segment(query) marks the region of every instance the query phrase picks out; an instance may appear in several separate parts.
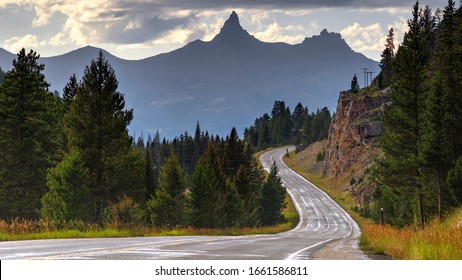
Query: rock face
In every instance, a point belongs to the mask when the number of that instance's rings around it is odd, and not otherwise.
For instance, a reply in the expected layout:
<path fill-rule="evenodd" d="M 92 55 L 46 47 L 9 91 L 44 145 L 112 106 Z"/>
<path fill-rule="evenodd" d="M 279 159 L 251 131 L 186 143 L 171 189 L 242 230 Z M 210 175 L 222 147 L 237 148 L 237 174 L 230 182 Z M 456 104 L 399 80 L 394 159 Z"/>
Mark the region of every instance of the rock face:
<path fill-rule="evenodd" d="M 365 94 L 363 93 L 355 94 L 348 91 L 341 93 L 339 99 L 336 113 L 330 128 L 325 160 L 325 171 L 330 178 L 337 178 L 343 175 L 348 171 L 354 173 L 360 170 L 351 171 L 351 168 L 358 163 L 363 163 L 359 166 L 363 167 L 367 164 L 369 152 L 378 146 L 378 137 L 382 131 L 382 127 L 380 117 L 384 104 L 390 100 L 388 91 L 369 93 Z"/>

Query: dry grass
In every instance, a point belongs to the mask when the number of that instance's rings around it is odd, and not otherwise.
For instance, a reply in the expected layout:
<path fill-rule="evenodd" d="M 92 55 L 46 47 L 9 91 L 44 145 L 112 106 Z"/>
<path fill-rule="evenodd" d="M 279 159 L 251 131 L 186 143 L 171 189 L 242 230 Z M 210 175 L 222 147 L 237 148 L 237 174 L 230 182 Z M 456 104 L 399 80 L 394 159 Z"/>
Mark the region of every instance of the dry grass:
<path fill-rule="evenodd" d="M 375 252 L 385 254 L 391 256 L 395 259 L 426 260 L 458 260 L 462 259 L 462 229 L 458 228 L 452 217 L 443 223 L 435 221 L 422 230 L 415 230 L 414 228 L 396 229 L 386 225 L 362 224 L 363 234 L 361 242 L 366 246 Z M 454 213 L 454 217 L 462 218 L 462 208 Z"/>

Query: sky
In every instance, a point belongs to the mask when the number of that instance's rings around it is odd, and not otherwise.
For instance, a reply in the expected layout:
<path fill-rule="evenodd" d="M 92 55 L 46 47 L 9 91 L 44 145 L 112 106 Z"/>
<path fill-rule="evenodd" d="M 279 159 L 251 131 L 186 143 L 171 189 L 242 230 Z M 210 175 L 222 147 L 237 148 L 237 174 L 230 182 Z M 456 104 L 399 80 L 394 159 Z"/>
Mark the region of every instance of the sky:
<path fill-rule="evenodd" d="M 59 55 L 81 47 L 89 45 L 102 48 L 119 57 L 132 60 L 140 59 L 175 50 L 194 40 L 210 41 L 218 32 L 233 10 L 238 13 L 242 27 L 260 40 L 267 42 L 285 42 L 291 44 L 303 43 L 304 38 L 319 34 L 323 30 L 340 33 L 353 50 L 360 52 L 373 59 L 379 60 L 389 28 L 394 27 L 397 46 L 407 29 L 406 21 L 410 18 L 415 0 L 40 0 L 0 0 L 0 47 L 14 53 L 23 48 L 35 50 L 44 57 Z M 429 5 L 432 9 L 443 8 L 447 4 L 447 0 L 428 0 L 420 2 L 422 6 Z"/>

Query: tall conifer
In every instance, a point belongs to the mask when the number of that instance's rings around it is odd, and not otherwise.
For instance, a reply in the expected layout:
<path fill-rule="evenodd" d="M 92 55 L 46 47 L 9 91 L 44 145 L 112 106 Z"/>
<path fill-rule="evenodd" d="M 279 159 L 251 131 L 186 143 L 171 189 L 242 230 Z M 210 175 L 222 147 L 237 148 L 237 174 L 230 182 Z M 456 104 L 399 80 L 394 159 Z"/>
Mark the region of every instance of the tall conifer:
<path fill-rule="evenodd" d="M 82 80 L 75 97 L 71 104 L 69 113 L 65 115 L 64 125 L 68 141 L 69 150 L 77 150 L 90 174 L 90 191 L 93 207 L 93 219 L 101 221 L 103 217 L 103 210 L 110 201 L 114 201 L 123 195 L 127 195 L 137 201 L 142 201 L 145 197 L 145 183 L 144 179 L 145 167 L 143 158 L 139 151 L 132 149 L 132 139 L 129 137 L 127 127 L 133 118 L 133 110 L 126 110 L 124 97 L 118 90 L 118 82 L 114 71 L 101 51 L 96 60 L 92 60 L 90 65 L 86 67 Z"/>
<path fill-rule="evenodd" d="M 48 91 L 48 85 L 43 74 L 44 66 L 38 62 L 40 56 L 32 50 L 28 53 L 23 48 L 13 62 L 13 69 L 6 74 L 4 82 L 0 88 L 0 218 L 10 218 L 14 217 L 27 218 L 37 218 L 40 212 L 41 204 L 40 199 L 46 192 L 45 178 L 47 169 L 54 165 L 55 154 L 58 148 L 56 142 L 60 136 L 54 135 L 57 122 L 56 116 L 53 112 L 56 98 Z"/>
<path fill-rule="evenodd" d="M 385 158 L 380 166 L 380 183 L 393 189 L 404 197 L 410 197 L 405 203 L 416 201 L 416 214 L 419 219 L 419 224 L 423 227 L 425 218 L 424 209 L 424 197 L 423 186 L 418 180 L 421 170 L 421 165 L 418 148 L 421 142 L 423 115 L 428 88 L 427 83 L 427 68 L 430 57 L 428 46 L 429 37 L 426 21 L 418 0 L 413 7 L 412 19 L 408 21 L 409 31 L 405 34 L 404 40 L 397 53 L 393 65 L 394 77 L 392 83 L 393 92 L 391 98 L 393 105 L 386 109 L 383 120 L 384 132 L 381 138 L 381 145 L 385 152 Z"/>

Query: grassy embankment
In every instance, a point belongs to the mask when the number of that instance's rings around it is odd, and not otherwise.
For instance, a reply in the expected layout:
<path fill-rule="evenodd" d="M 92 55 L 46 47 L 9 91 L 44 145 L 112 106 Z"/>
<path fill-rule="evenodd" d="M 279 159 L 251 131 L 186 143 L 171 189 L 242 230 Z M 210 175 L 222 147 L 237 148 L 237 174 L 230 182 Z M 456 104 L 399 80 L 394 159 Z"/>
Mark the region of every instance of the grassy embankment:
<path fill-rule="evenodd" d="M 287 221 L 281 224 L 267 227 L 208 229 L 200 229 L 191 227 L 167 229 L 156 228 L 147 226 L 131 225 L 110 224 L 103 227 L 97 224 L 78 221 L 63 223 L 40 220 L 22 220 L 18 219 L 7 222 L 0 220 L 0 241 L 26 240 L 41 239 L 86 238 L 130 237 L 153 236 L 183 236 L 206 235 L 234 235 L 267 234 L 273 234 L 286 231 L 291 229 L 298 223 L 298 215 L 291 201 L 287 196 L 288 207 L 283 211 Z"/>
<path fill-rule="evenodd" d="M 43 239 L 72 238 L 95 238 L 118 237 L 157 236 L 182 236 L 205 235 L 238 235 L 261 234 L 273 234 L 287 231 L 295 227 L 298 222 L 298 214 L 290 198 L 286 195 L 287 208 L 283 211 L 286 222 L 277 225 L 265 227 L 239 228 L 209 229 L 201 229 L 190 227 L 183 228 L 165 229 L 156 228 L 147 226 L 131 225 L 110 224 L 103 226 L 92 223 L 87 223 L 79 221 L 75 221 L 63 223 L 40 220 L 21 220 L 17 219 L 8 222 L 4 221 L 0 221 L 0 241 Z M 257 159 L 261 153 L 254 155 Z"/>
<path fill-rule="evenodd" d="M 462 207 L 456 211 L 442 223 L 435 221 L 422 230 L 417 230 L 412 227 L 401 229 L 396 229 L 386 225 L 374 224 L 371 220 L 363 218 L 356 212 L 352 210 L 355 206 L 355 202 L 350 196 L 348 192 L 343 190 L 344 182 L 339 182 L 324 176 L 318 172 L 309 172 L 299 166 L 295 161 L 293 156 L 284 158 L 287 164 L 304 177 L 322 189 L 327 193 L 348 212 L 359 224 L 362 230 L 362 236 L 360 241 L 362 249 L 373 254 L 384 254 L 396 259 L 403 259 L 420 260 L 431 259 L 433 260 L 462 259 L 462 230 L 461 225 L 457 226 L 462 219 Z"/>

